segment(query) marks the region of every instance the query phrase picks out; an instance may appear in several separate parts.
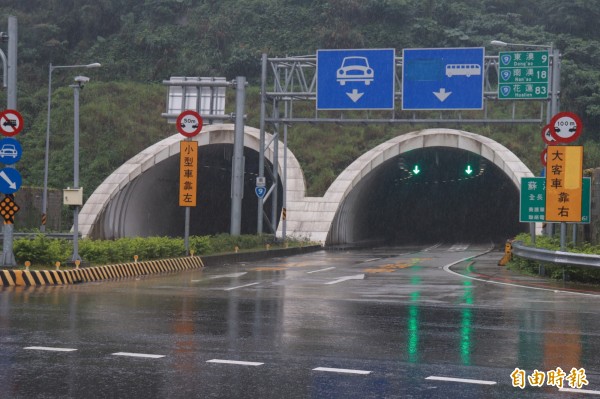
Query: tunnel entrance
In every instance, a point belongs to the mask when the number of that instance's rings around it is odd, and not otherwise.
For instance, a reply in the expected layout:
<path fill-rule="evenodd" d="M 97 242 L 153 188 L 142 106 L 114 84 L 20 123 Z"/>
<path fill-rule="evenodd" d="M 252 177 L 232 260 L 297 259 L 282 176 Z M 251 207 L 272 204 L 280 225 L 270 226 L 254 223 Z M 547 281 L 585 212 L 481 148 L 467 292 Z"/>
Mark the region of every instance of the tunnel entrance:
<path fill-rule="evenodd" d="M 130 183 L 108 207 L 104 212 L 116 215 L 115 217 L 101 218 L 107 224 L 116 219 L 120 221 L 117 236 L 161 236 L 184 237 L 185 208 L 178 206 L 177 195 L 179 188 L 179 156 L 171 156 L 153 166 Z M 213 144 L 198 147 L 197 206 L 190 209 L 190 235 L 212 235 L 230 232 L 231 196 L 231 164 L 233 144 Z M 258 152 L 245 146 L 244 151 L 245 162 L 244 189 L 242 204 L 242 213 L 241 234 L 256 234 L 257 228 L 258 200 L 254 190 L 256 185 L 256 171 L 258 171 Z M 278 216 L 282 207 L 282 187 L 280 179 L 278 187 Z M 264 204 L 265 211 L 271 209 L 272 195 Z M 266 175 L 267 187 L 271 186 L 273 179 Z M 266 220 L 263 225 L 266 233 L 270 233 Z M 272 168 L 272 164 L 266 159 L 266 164 Z"/>
<path fill-rule="evenodd" d="M 355 219 L 348 227 L 353 230 L 349 233 L 355 243 L 373 242 L 391 245 L 412 243 L 463 242 L 502 242 L 527 228 L 526 224 L 519 223 L 519 191 L 510 178 L 497 166 L 478 154 L 452 147 L 427 147 L 409 151 L 390 159 L 377 167 L 356 186 L 344 201 L 335 219 L 353 214 Z"/>

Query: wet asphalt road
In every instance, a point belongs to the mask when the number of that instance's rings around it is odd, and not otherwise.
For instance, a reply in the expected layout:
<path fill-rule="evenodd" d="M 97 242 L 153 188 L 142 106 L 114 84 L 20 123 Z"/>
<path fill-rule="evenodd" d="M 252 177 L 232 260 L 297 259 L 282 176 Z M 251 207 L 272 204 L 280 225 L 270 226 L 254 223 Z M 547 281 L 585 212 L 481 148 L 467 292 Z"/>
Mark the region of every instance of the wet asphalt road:
<path fill-rule="evenodd" d="M 589 293 L 565 293 L 530 279 L 530 287 L 516 287 L 504 269 L 498 276 L 498 251 L 474 258 L 488 249 L 485 245 L 438 245 L 427 248 L 392 248 L 364 251 L 322 251 L 300 256 L 134 279 L 73 286 L 2 290 L 0 296 L 0 398 L 508 398 L 588 398 L 600 393 L 600 297 Z M 588 384 L 571 393 L 544 382 L 540 388 L 527 382 L 524 389 L 513 386 L 512 371 L 520 368 L 528 378 L 535 371 L 554 371 L 559 367 L 568 375 L 572 368 L 585 370 Z M 492 278 L 498 283 L 481 281 Z M 563 387 L 570 388 L 566 378 Z"/>

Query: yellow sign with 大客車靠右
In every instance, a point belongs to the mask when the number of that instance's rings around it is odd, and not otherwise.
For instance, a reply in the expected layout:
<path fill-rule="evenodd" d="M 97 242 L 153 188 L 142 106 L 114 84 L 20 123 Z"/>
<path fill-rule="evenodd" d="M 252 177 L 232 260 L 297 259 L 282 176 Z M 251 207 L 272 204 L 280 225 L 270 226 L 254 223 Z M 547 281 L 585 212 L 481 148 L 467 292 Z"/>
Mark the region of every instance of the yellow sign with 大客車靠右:
<path fill-rule="evenodd" d="M 548 146 L 547 154 L 546 177 L 546 221 L 555 222 L 581 222 L 582 206 L 582 185 L 583 163 L 583 146 Z"/>
<path fill-rule="evenodd" d="M 198 159 L 198 142 L 185 140 L 180 142 L 180 168 L 179 191 L 179 206 L 188 207 L 196 207 L 197 187 Z"/>

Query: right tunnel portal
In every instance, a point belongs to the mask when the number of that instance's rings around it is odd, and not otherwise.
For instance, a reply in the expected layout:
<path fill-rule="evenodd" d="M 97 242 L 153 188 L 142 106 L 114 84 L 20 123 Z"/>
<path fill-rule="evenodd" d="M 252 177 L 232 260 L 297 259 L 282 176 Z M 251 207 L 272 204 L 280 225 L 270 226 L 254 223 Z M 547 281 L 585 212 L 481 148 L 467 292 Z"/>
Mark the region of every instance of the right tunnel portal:
<path fill-rule="evenodd" d="M 406 152 L 384 162 L 374 169 L 358 183 L 343 201 L 334 219 L 337 231 L 345 235 L 346 244 L 374 244 L 397 245 L 412 243 L 425 244 L 443 242 L 502 242 L 520 232 L 527 231 L 528 225 L 519 222 L 519 191 L 511 179 L 496 165 L 480 155 L 459 148 L 449 147 L 425 147 Z"/>

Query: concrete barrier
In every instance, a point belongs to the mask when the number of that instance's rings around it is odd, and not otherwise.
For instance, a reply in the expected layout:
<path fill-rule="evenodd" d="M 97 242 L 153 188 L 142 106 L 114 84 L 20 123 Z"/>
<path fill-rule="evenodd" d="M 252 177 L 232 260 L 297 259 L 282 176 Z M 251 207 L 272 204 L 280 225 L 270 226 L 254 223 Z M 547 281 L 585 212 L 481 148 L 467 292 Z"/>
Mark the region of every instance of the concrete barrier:
<path fill-rule="evenodd" d="M 63 270 L 18 270 L 8 269 L 0 270 L 0 279 L 1 285 L 5 287 L 16 286 L 29 286 L 62 285 L 122 278 L 198 268 L 205 267 L 201 258 L 197 256 L 187 257 L 109 265 L 75 269 Z"/>
<path fill-rule="evenodd" d="M 237 262 L 252 261 L 301 254 L 323 249 L 321 245 L 310 246 L 287 248 L 204 256 L 202 258 L 195 256 L 157 260 L 145 261 L 74 269 L 56 270 L 20 270 L 6 269 L 0 270 L 0 286 L 6 287 L 19 286 L 31 286 L 64 285 L 122 278 L 199 268 L 207 266 L 218 266 Z"/>

